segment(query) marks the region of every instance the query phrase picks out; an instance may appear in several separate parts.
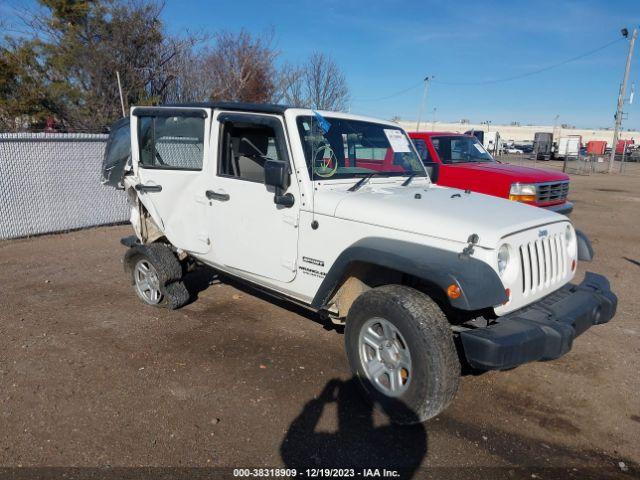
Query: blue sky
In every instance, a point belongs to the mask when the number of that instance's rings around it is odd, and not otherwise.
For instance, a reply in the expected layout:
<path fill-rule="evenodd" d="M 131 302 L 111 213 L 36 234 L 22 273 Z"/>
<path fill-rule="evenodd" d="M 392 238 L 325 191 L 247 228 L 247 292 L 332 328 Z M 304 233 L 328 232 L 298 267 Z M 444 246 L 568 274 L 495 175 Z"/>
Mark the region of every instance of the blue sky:
<path fill-rule="evenodd" d="M 481 85 L 447 85 L 456 82 L 473 83 L 515 76 L 548 66 L 597 48 L 620 37 L 620 27 L 640 25 L 640 2 L 636 0 L 562 1 L 537 0 L 487 1 L 334 0 L 260 1 L 166 0 L 164 18 L 171 32 L 237 30 L 243 28 L 258 35 L 274 30 L 274 46 L 280 52 L 279 61 L 301 62 L 314 50 L 331 54 L 346 75 L 351 91 L 353 112 L 389 118 L 395 115 L 407 120 L 416 118 L 422 93 L 421 80 L 426 75 L 436 75 L 431 86 L 424 118 L 432 119 L 434 106 L 437 120 L 469 119 L 473 122 L 490 120 L 493 124 L 511 122 L 551 124 L 557 114 L 560 122 L 583 127 L 611 126 L 628 46 L 627 41 L 620 41 L 597 53 L 540 74 L 512 81 Z M 640 129 L 640 109 L 637 98 L 627 110 L 626 128 Z M 637 42 L 631 78 L 640 87 L 639 74 L 640 42 Z M 377 100 L 413 86 L 407 93 L 384 100 Z"/>
<path fill-rule="evenodd" d="M 245 28 L 255 34 L 275 29 L 275 46 L 281 53 L 280 60 L 301 61 L 315 49 L 332 55 L 345 72 L 353 96 L 352 111 L 384 117 L 416 118 L 422 91 L 420 86 L 401 95 L 384 101 L 371 100 L 387 96 L 419 83 L 427 74 L 436 76 L 428 97 L 427 118 L 431 118 L 435 106 L 437 119 L 450 120 L 465 118 L 475 121 L 538 123 L 552 123 L 554 115 L 560 115 L 559 122 L 588 127 L 611 126 L 628 43 L 621 41 L 594 55 L 538 75 L 503 83 L 479 86 L 452 86 L 436 82 L 470 82 L 509 77 L 547 66 L 596 48 L 620 36 L 620 27 L 640 24 L 640 4 L 638 0 L 588 1 L 484 1 L 472 0 L 442 1 L 360 0 L 236 1 L 166 1 L 165 18 L 174 31 L 198 28 L 206 30 Z M 628 109 L 630 117 L 624 126 L 640 128 L 640 109 L 635 101 Z M 631 78 L 638 79 L 637 60 Z"/>

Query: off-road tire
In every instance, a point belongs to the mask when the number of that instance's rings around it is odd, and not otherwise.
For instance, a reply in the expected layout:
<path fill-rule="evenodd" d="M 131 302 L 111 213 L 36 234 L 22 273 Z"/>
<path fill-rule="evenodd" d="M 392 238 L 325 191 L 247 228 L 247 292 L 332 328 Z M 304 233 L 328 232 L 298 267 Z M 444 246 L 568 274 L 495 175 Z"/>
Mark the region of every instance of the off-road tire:
<path fill-rule="evenodd" d="M 177 309 L 187 304 L 190 299 L 190 294 L 183 281 L 177 281 L 165 286 L 164 296 L 165 300 L 163 307 L 172 310 Z"/>
<path fill-rule="evenodd" d="M 400 285 L 387 285 L 369 290 L 360 295 L 351 306 L 346 320 L 345 337 L 346 352 L 352 372 L 357 378 L 368 399 L 387 414 L 394 423 L 409 424 L 422 422 L 441 413 L 453 399 L 457 391 L 460 375 L 460 365 L 449 323 L 439 306 L 425 294 L 412 288 Z M 387 396 L 379 390 L 368 380 L 360 359 L 359 344 L 359 334 L 366 321 L 376 317 L 384 318 L 393 324 L 404 337 L 410 352 L 412 368 L 411 381 L 404 392 L 396 397 Z"/>
<path fill-rule="evenodd" d="M 130 248 L 126 253 L 124 259 L 125 272 L 129 275 L 132 284 L 135 288 L 134 270 L 136 265 L 141 259 L 145 259 L 155 268 L 159 282 L 159 289 L 162 295 L 162 300 L 156 304 L 145 303 L 152 306 L 174 310 L 180 308 L 189 302 L 190 295 L 185 285 L 182 281 L 183 273 L 183 269 L 181 263 L 171 249 L 166 245 L 159 243 L 145 245 L 136 245 Z"/>

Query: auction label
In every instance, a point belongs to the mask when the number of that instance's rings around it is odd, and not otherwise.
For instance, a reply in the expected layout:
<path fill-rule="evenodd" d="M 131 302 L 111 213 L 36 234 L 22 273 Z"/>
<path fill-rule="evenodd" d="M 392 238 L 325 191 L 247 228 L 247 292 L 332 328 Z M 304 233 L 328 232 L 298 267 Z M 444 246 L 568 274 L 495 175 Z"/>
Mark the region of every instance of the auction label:
<path fill-rule="evenodd" d="M 344 468 L 311 468 L 300 470 L 289 468 L 249 468 L 245 469 L 240 468 L 232 470 L 234 477 L 275 478 L 396 478 L 400 477 L 399 471 L 381 468 L 364 468 L 360 469 Z"/>

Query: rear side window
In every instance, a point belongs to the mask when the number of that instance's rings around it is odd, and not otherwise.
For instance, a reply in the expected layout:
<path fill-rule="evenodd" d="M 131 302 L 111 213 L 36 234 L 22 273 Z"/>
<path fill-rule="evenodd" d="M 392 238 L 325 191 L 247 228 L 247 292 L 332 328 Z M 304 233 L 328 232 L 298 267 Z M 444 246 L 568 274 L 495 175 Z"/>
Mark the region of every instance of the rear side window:
<path fill-rule="evenodd" d="M 413 142 L 423 162 L 431 162 L 431 161 L 427 145 L 425 140 L 423 139 L 412 139 Z"/>
<path fill-rule="evenodd" d="M 144 168 L 174 169 L 181 170 L 201 170 L 203 165 L 204 137 L 204 118 L 189 116 L 139 116 L 138 121 L 138 140 L 140 151 L 140 158 L 139 165 Z"/>

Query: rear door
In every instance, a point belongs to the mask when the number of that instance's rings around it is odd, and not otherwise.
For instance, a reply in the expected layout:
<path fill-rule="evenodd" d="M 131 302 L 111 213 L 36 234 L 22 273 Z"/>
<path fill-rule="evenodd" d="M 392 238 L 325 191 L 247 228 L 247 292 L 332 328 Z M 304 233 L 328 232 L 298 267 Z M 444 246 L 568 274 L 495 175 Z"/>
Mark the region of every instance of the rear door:
<path fill-rule="evenodd" d="M 133 110 L 132 125 L 134 172 L 139 180 L 136 189 L 143 204 L 169 240 L 176 247 L 192 253 L 205 253 L 211 248 L 206 226 L 206 207 L 208 203 L 205 194 L 203 170 L 209 160 L 211 109 L 201 108 L 138 107 Z"/>

